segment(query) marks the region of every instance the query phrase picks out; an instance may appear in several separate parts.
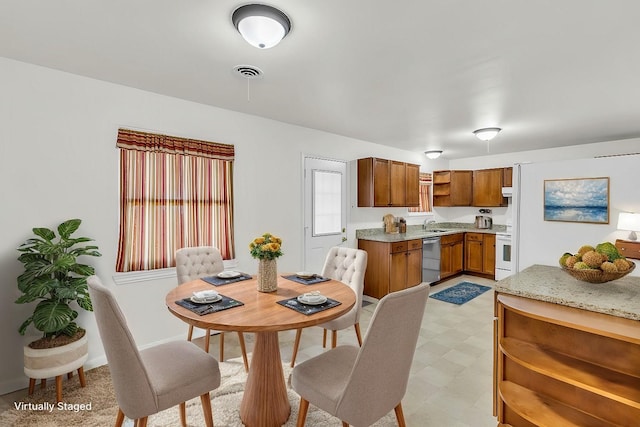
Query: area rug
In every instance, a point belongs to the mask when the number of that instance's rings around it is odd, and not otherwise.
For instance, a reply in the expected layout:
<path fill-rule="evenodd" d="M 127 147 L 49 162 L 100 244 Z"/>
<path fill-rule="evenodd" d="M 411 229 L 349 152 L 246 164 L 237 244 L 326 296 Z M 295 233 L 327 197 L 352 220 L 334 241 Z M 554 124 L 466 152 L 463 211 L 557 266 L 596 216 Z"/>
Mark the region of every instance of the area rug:
<path fill-rule="evenodd" d="M 449 288 L 431 295 L 429 297 L 446 302 L 461 305 L 471 300 L 485 292 L 491 289 L 491 287 L 468 282 L 462 282 Z"/>
<path fill-rule="evenodd" d="M 111 379 L 107 365 L 86 371 L 86 388 L 80 388 L 76 377 L 63 383 L 63 402 L 66 408 L 58 408 L 55 402 L 55 382 L 51 381 L 46 390 L 37 389 L 32 396 L 26 396 L 15 403 L 19 404 L 24 403 L 23 409 L 12 408 L 0 413 L 0 426 L 23 427 L 63 427 L 71 426 L 104 427 L 114 424 L 117 411 L 117 406 Z M 239 417 L 239 408 L 246 379 L 243 363 L 241 357 L 220 363 L 222 378 L 221 386 L 211 393 L 214 423 L 215 427 L 243 427 Z M 149 417 L 148 427 L 172 427 L 180 425 L 178 408 L 174 407 Z M 310 405 L 306 423 L 307 426 L 342 426 L 340 420 Z M 189 427 L 205 426 L 200 400 L 197 398 L 187 402 L 187 423 Z M 296 425 L 299 401 L 299 396 L 292 390 L 288 388 L 288 395 L 291 407 L 291 414 L 285 426 L 292 427 Z M 395 416 L 392 411 L 373 426 L 379 427 L 396 426 Z M 282 364 L 286 379 L 290 376 L 291 369 L 288 364 Z M 42 407 L 46 404 L 54 407 L 50 412 Z M 125 420 L 125 426 L 133 426 L 133 421 Z"/>

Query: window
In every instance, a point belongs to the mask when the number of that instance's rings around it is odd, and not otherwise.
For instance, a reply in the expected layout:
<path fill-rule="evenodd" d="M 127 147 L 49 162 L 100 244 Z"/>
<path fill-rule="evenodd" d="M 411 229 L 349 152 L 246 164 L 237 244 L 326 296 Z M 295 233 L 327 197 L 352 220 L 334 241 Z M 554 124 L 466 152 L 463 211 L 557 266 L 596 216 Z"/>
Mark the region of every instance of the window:
<path fill-rule="evenodd" d="M 429 173 L 419 173 L 419 197 L 420 203 L 419 207 L 415 207 L 409 208 L 408 212 L 416 214 L 427 213 L 432 212 L 431 193 L 432 187 L 432 175 Z"/>
<path fill-rule="evenodd" d="M 342 230 L 342 174 L 334 171 L 328 171 L 314 170 L 312 183 L 313 187 L 313 201 L 312 205 L 313 213 L 313 236 L 336 234 L 340 234 Z"/>
<path fill-rule="evenodd" d="M 117 272 L 152 270 L 175 266 L 175 250 L 182 247 L 207 245 L 216 246 L 221 252 L 223 259 L 234 259 L 233 222 L 233 187 L 232 183 L 234 152 L 234 145 L 229 145 L 121 129 L 118 133 L 117 146 L 120 150 L 120 229 L 116 268 Z"/>

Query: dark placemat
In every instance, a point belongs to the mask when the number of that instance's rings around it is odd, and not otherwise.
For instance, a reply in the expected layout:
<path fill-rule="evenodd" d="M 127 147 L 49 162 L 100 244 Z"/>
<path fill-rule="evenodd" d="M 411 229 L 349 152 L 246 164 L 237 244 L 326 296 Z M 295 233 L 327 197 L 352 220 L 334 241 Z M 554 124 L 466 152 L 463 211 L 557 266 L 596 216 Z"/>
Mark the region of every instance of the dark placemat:
<path fill-rule="evenodd" d="M 337 306 L 341 304 L 341 302 L 328 298 L 326 302 L 316 305 L 310 305 L 304 304 L 298 301 L 296 297 L 288 299 L 279 301 L 276 302 L 279 304 L 303 314 L 307 315 L 311 315 Z"/>
<path fill-rule="evenodd" d="M 306 285 L 310 285 L 327 281 L 331 280 L 331 279 L 323 277 L 319 275 L 315 275 L 315 276 L 309 279 L 305 279 L 298 276 L 294 274 L 295 275 L 283 275 L 284 278 L 298 283 Z"/>
<path fill-rule="evenodd" d="M 200 278 L 204 281 L 215 286 L 219 286 L 234 283 L 241 281 L 252 279 L 252 275 L 244 274 L 240 276 L 233 278 L 220 278 L 216 276 L 211 276 Z"/>
<path fill-rule="evenodd" d="M 235 307 L 245 305 L 241 302 L 232 298 L 227 297 L 220 294 L 222 298 L 221 300 L 213 303 L 195 303 L 189 298 L 175 301 L 175 303 L 199 315 L 204 315 L 228 309 Z"/>

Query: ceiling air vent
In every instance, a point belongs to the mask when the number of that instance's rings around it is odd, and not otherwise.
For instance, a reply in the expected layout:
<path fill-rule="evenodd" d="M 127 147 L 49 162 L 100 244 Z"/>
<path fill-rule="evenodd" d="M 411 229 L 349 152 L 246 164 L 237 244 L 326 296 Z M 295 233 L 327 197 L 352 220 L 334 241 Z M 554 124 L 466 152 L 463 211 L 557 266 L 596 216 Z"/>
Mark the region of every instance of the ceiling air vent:
<path fill-rule="evenodd" d="M 254 66 L 248 65 L 238 65 L 233 68 L 233 71 L 243 77 L 248 79 L 252 79 L 261 78 L 263 74 L 262 70 Z"/>

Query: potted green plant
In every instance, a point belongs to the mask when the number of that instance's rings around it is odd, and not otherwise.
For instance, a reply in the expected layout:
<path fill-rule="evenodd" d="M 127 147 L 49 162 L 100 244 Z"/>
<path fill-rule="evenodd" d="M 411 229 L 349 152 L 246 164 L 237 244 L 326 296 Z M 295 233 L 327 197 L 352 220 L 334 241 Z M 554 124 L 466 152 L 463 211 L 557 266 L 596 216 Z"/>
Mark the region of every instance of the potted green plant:
<path fill-rule="evenodd" d="M 32 382 L 34 378 L 44 379 L 70 372 L 76 369 L 80 370 L 89 353 L 84 330 L 75 323 L 78 313 L 72 304 L 88 311 L 93 311 L 86 280 L 95 271 L 92 266 L 78 262 L 80 256 L 101 256 L 97 246 L 85 244 L 93 240 L 86 237 L 71 237 L 77 231 L 81 223 L 81 219 L 70 219 L 57 226 L 58 235 L 48 228 L 33 228 L 34 237 L 29 238 L 17 249 L 21 253 L 18 259 L 24 266 L 25 271 L 17 278 L 18 289 L 23 293 L 15 302 L 19 304 L 38 302 L 32 314 L 19 326 L 19 333 L 23 335 L 31 324 L 44 334 L 41 338 L 25 346 L 25 372 Z M 64 355 L 61 346 L 71 346 L 68 355 Z M 51 359 L 51 365 L 46 362 L 47 358 Z M 59 372 L 60 369 L 69 369 L 65 372 Z"/>

